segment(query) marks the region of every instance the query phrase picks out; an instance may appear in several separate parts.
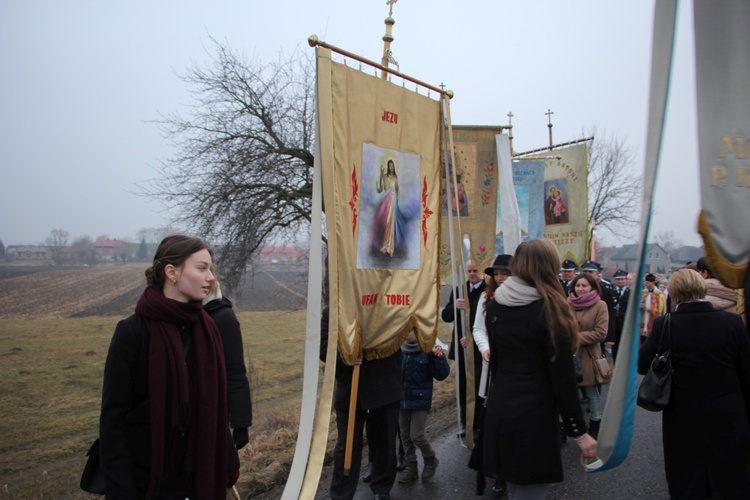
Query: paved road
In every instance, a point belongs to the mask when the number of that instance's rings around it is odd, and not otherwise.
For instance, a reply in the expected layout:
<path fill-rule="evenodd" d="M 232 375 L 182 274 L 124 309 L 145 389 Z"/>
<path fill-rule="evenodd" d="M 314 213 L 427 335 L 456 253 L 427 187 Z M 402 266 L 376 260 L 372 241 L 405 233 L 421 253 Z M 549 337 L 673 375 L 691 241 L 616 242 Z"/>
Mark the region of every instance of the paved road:
<path fill-rule="evenodd" d="M 661 414 L 650 412 L 637 408 L 634 436 L 630 454 L 623 464 L 612 470 L 587 474 L 580 465 L 578 449 L 574 442 L 570 440 L 563 446 L 564 482 L 552 486 L 549 499 L 601 500 L 640 499 L 656 500 L 669 498 L 664 474 L 661 435 Z M 404 499 L 459 500 L 476 498 L 476 473 L 467 467 L 470 451 L 461 446 L 452 428 L 444 428 L 431 435 L 431 441 L 441 462 L 436 475 L 431 481 L 424 483 L 419 480 L 409 485 L 395 484 L 391 492 L 393 500 Z M 320 500 L 327 498 L 330 479 L 325 469 L 316 498 Z M 355 500 L 372 499 L 373 495 L 367 484 L 360 481 Z M 488 479 L 488 485 L 484 497 L 491 498 L 492 479 Z"/>

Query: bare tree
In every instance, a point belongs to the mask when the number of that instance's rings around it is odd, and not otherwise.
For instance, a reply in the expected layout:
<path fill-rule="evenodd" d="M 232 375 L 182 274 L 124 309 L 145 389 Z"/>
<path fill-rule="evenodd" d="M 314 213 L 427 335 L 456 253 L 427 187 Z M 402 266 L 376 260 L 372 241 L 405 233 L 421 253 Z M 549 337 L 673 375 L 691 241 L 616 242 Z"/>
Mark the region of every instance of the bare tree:
<path fill-rule="evenodd" d="M 144 189 L 145 193 L 162 200 L 175 216 L 174 223 L 206 238 L 216 247 L 224 285 L 232 289 L 239 284 L 247 264 L 266 239 L 273 236 L 284 241 L 293 240 L 309 222 L 311 209 L 314 126 L 314 69 L 311 55 L 305 54 L 279 58 L 275 63 L 264 63 L 248 59 L 213 39 L 215 52 L 207 66 L 195 65 L 180 77 L 190 89 L 194 100 L 188 115 L 174 114 L 163 116 L 157 122 L 176 148 L 177 154 L 161 164 L 159 177 Z"/>
<path fill-rule="evenodd" d="M 667 253 L 671 254 L 675 250 L 676 250 L 684 245 L 683 241 L 677 238 L 676 237 L 674 231 L 662 231 L 654 235 L 654 239 Z"/>
<path fill-rule="evenodd" d="M 593 224 L 595 220 L 597 229 L 603 228 L 614 234 L 625 232 L 640 222 L 640 204 L 642 193 L 642 178 L 634 169 L 635 162 L 633 152 L 623 139 L 612 135 L 607 135 L 605 130 L 600 132 L 595 128 L 583 137 L 594 137 L 589 148 L 589 204 L 590 236 L 593 236 Z"/>
<path fill-rule="evenodd" d="M 93 240 L 88 235 L 84 235 L 73 240 L 71 244 L 73 254 L 78 262 L 93 265 L 96 263 L 93 247 Z"/>
<path fill-rule="evenodd" d="M 54 261 L 57 265 L 61 265 L 63 262 L 63 258 L 62 249 L 67 246 L 68 243 L 69 233 L 61 229 L 52 229 L 49 236 L 46 239 L 47 246 L 49 247 Z"/>

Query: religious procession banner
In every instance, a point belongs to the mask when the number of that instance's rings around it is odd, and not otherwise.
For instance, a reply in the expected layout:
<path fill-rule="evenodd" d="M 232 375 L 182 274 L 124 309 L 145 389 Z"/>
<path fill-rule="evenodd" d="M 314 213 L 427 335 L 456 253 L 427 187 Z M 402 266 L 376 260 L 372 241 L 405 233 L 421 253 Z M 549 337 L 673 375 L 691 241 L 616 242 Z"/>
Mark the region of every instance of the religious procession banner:
<path fill-rule="evenodd" d="M 544 237 L 545 220 L 544 215 L 544 188 L 545 162 L 541 160 L 523 160 L 512 162 L 512 181 L 519 212 L 521 228 L 521 242 Z M 504 227 L 502 221 L 503 214 L 501 206 L 504 191 L 501 187 L 498 197 L 496 223 L 496 254 L 512 253 L 510 247 L 506 247 L 504 236 Z"/>
<path fill-rule="evenodd" d="M 713 274 L 727 286 L 734 289 L 744 287 L 750 259 L 750 233 L 743 215 L 750 214 L 750 2 L 743 0 L 694 0 L 699 156 L 700 182 L 702 210 L 699 217 L 698 229 L 703 239 L 707 258 Z"/>
<path fill-rule="evenodd" d="M 494 258 L 494 218 L 497 195 L 498 162 L 494 136 L 502 132 L 503 128 L 499 126 L 453 126 L 454 155 L 452 167 L 455 171 L 457 186 L 453 186 L 453 174 L 449 175 L 449 181 L 444 180 L 441 192 L 441 222 L 440 275 L 443 283 L 451 281 L 451 255 L 449 241 L 449 211 L 451 209 L 455 225 L 456 216 L 460 217 L 461 234 L 454 233 L 460 242 L 455 248 L 464 248 L 464 237 L 469 239 L 469 247 L 466 257 L 477 265 L 479 269 L 490 267 Z M 454 257 L 453 263 L 461 263 L 460 259 Z"/>
<path fill-rule="evenodd" d="M 318 48 L 318 81 L 321 158 L 324 200 L 329 246 L 331 313 L 337 315 L 339 353 L 349 365 L 360 355 L 370 359 L 388 356 L 396 351 L 412 329 L 416 330 L 423 349 L 431 349 L 437 334 L 439 302 L 438 251 L 440 245 L 439 218 L 441 198 L 441 102 L 333 61 L 327 49 Z M 330 80 L 328 87 L 320 83 Z"/>
<path fill-rule="evenodd" d="M 545 165 L 543 212 L 545 229 L 544 236 L 555 243 L 560 255 L 561 261 L 569 257 L 580 265 L 586 260 L 588 245 L 588 147 L 584 144 L 553 150 L 547 154 L 559 157 L 547 159 Z"/>

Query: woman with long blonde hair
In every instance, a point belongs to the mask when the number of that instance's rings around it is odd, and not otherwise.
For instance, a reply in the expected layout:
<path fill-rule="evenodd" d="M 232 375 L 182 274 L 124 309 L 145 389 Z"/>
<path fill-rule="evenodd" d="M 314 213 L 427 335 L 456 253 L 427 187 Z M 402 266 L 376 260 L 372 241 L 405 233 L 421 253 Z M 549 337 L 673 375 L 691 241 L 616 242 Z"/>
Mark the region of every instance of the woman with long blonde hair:
<path fill-rule="evenodd" d="M 544 499 L 551 483 L 561 482 L 563 478 L 560 448 L 558 415 L 562 416 L 564 429 L 569 436 L 574 437 L 583 457 L 588 459 L 596 456 L 596 441 L 587 432 L 586 422 L 580 406 L 573 364 L 573 354 L 578 348 L 577 323 L 563 295 L 558 275 L 559 259 L 555 245 L 545 238 L 523 242 L 516 250 L 511 265 L 511 275 L 488 302 L 486 313 L 486 325 L 490 341 L 492 384 L 487 404 L 484 426 L 483 453 L 485 474 L 491 475 L 499 471 L 499 478 L 508 484 L 509 498 Z"/>

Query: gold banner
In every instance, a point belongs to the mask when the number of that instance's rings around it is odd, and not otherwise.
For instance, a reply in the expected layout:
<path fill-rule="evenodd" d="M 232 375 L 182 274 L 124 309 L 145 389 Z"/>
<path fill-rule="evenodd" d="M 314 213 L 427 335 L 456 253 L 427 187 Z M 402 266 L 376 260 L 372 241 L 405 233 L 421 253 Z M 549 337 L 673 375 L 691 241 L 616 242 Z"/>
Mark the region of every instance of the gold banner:
<path fill-rule="evenodd" d="M 369 359 L 388 356 L 398 349 L 413 327 L 424 350 L 431 348 L 437 335 L 439 296 L 438 267 L 441 159 L 440 154 L 441 107 L 439 102 L 355 69 L 318 57 L 319 93 L 330 92 L 330 109 L 319 109 L 321 124 L 328 115 L 332 128 L 321 127 L 321 160 L 327 225 L 329 237 L 329 262 L 331 266 L 331 313 L 338 317 L 339 351 L 345 361 L 351 365 L 360 354 Z M 330 71 L 330 89 L 321 88 L 321 71 Z"/>
<path fill-rule="evenodd" d="M 544 203 L 545 237 L 555 243 L 560 254 L 561 261 L 567 258 L 571 258 L 580 265 L 586 260 L 589 239 L 588 226 L 588 147 L 583 144 L 549 151 L 548 156 L 556 156 L 561 159 L 546 159 L 545 164 L 544 191 Z"/>
<path fill-rule="evenodd" d="M 457 189 L 452 186 L 452 177 L 447 183 L 444 178 L 441 192 L 441 223 L 440 276 L 443 283 L 451 281 L 451 256 L 449 240 L 449 209 L 453 210 L 455 245 L 457 251 L 464 248 L 463 241 L 464 237 L 468 237 L 471 249 L 465 258 L 475 263 L 480 270 L 490 266 L 494 258 L 495 248 L 495 227 L 497 196 L 498 162 L 495 144 L 495 136 L 503 131 L 503 127 L 465 126 L 453 126 L 454 155 L 453 159 L 457 183 Z M 461 234 L 458 234 L 457 216 L 460 217 Z M 458 266 L 461 260 L 456 256 L 454 262 Z"/>

